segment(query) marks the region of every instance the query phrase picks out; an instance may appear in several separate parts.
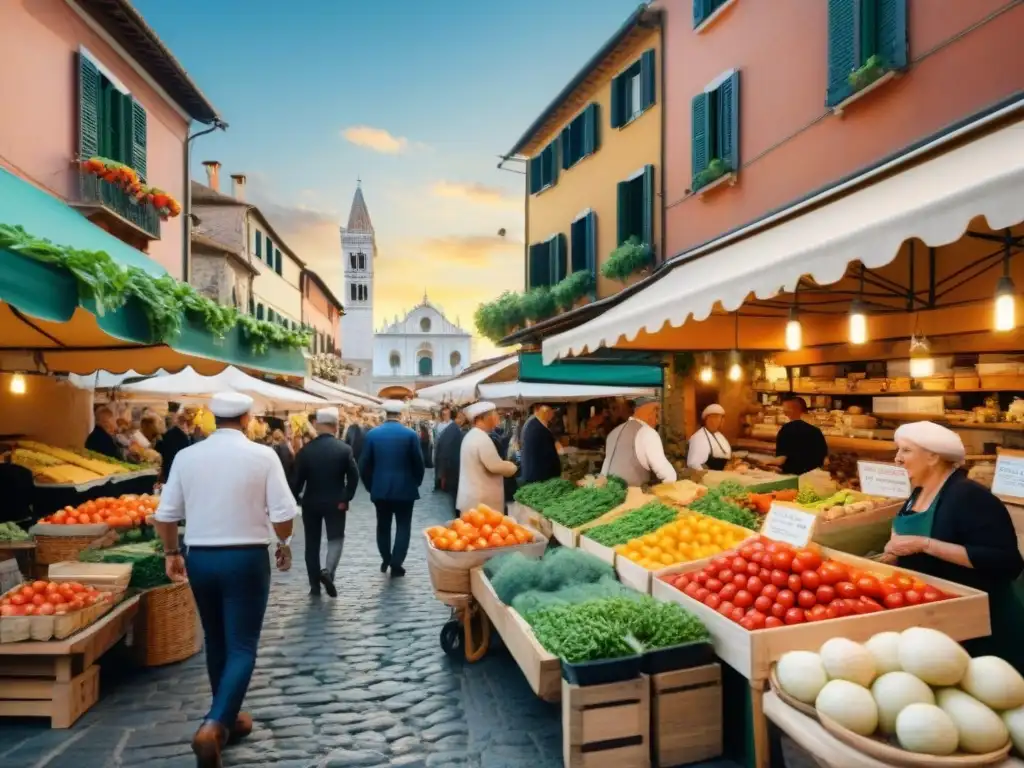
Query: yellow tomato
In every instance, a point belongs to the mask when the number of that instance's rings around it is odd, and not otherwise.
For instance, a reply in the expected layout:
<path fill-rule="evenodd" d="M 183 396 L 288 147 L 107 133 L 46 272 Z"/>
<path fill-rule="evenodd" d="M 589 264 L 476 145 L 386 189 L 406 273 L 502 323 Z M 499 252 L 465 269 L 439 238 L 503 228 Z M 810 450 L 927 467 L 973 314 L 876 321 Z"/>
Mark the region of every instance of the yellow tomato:
<path fill-rule="evenodd" d="M 661 557 L 661 563 L 664 565 L 671 565 L 679 560 L 675 557 L 669 554 L 663 554 Z"/>
<path fill-rule="evenodd" d="M 697 541 L 702 545 L 708 545 L 712 543 L 711 535 L 705 532 L 701 532 L 696 537 Z"/>
<path fill-rule="evenodd" d="M 698 521 L 696 527 L 699 532 L 707 532 L 710 526 L 710 521 L 705 518 Z"/>
<path fill-rule="evenodd" d="M 675 539 L 671 537 L 666 535 L 661 537 L 658 541 L 658 546 L 663 550 L 668 550 L 673 548 L 676 544 Z"/>
<path fill-rule="evenodd" d="M 657 544 L 658 538 L 657 534 L 653 533 L 652 534 L 648 534 L 642 537 L 643 543 L 649 546 L 653 546 Z"/>

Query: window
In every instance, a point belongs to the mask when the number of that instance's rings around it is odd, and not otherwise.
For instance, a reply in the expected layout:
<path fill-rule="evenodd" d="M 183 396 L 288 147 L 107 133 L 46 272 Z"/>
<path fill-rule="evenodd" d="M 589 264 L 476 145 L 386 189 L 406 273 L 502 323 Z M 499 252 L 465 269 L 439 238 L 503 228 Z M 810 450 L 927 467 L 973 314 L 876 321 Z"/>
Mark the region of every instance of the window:
<path fill-rule="evenodd" d="M 654 222 L 654 166 L 646 165 L 642 172 L 629 179 L 618 184 L 617 195 L 617 213 L 618 217 L 617 242 L 621 244 L 634 237 L 653 248 Z"/>
<path fill-rule="evenodd" d="M 691 135 L 692 177 L 691 190 L 696 191 L 726 174 L 738 171 L 740 166 L 739 143 L 739 72 L 732 71 L 720 77 L 692 100 L 692 131 Z"/>
<path fill-rule="evenodd" d="M 391 351 L 389 358 L 389 364 L 393 371 L 397 371 L 400 367 L 401 363 L 401 357 L 397 351 Z"/>
<path fill-rule="evenodd" d="M 571 272 L 589 271 L 596 277 L 597 273 L 596 268 L 596 214 L 592 211 L 572 221 L 570 235 L 570 246 Z"/>
<path fill-rule="evenodd" d="M 357 254 L 358 260 L 358 270 L 366 270 L 367 266 L 366 261 L 366 254 L 360 252 Z"/>
<path fill-rule="evenodd" d="M 254 298 L 250 295 L 248 304 L 249 310 L 250 315 L 254 316 L 256 311 Z"/>
<path fill-rule="evenodd" d="M 419 375 L 424 376 L 432 376 L 433 374 L 432 358 L 428 353 L 420 357 L 418 361 L 418 367 Z"/>
<path fill-rule="evenodd" d="M 449 362 L 450 360 L 450 366 L 453 372 L 457 371 L 461 364 L 461 355 L 459 351 L 453 351 L 450 355 Z"/>
<path fill-rule="evenodd" d="M 420 320 L 420 327 L 421 331 L 425 333 L 429 333 L 431 329 L 431 322 L 429 318 L 425 317 Z"/>
<path fill-rule="evenodd" d="M 350 301 L 357 301 L 357 287 L 354 283 L 350 285 Z"/>
<path fill-rule="evenodd" d="M 350 253 L 349 256 L 350 264 L 350 268 L 353 270 L 357 269 L 357 258 L 355 253 Z"/>
<path fill-rule="evenodd" d="M 274 267 L 275 271 L 278 275 L 282 275 L 282 255 L 280 250 L 275 248 L 274 253 Z"/>
<path fill-rule="evenodd" d="M 264 320 L 265 310 L 264 305 L 261 303 L 259 303 L 256 308 L 256 316 L 258 320 Z"/>
<path fill-rule="evenodd" d="M 366 284 L 360 284 L 359 289 L 360 287 L 360 293 L 359 297 L 361 301 L 368 301 L 368 288 Z"/>
<path fill-rule="evenodd" d="M 362 283 L 350 283 L 350 300 L 354 302 L 362 302 L 368 300 L 368 288 L 366 284 Z"/>
<path fill-rule="evenodd" d="M 628 124 L 656 103 L 655 51 L 651 49 L 644 52 L 638 60 L 613 79 L 611 86 L 611 128 L 621 128 Z"/>
<path fill-rule="evenodd" d="M 262 234 L 259 230 L 255 230 L 255 255 L 257 259 L 262 259 Z"/>
<path fill-rule="evenodd" d="M 147 112 L 120 84 L 115 82 L 85 53 L 79 53 L 79 156 L 82 161 L 98 155 L 131 166 L 144 182 L 147 174 Z"/>
<path fill-rule="evenodd" d="M 566 170 L 585 157 L 596 152 L 599 146 L 599 104 L 589 104 L 562 132 L 560 137 L 561 149 L 562 168 Z"/>
<path fill-rule="evenodd" d="M 556 158 L 558 141 L 554 140 L 536 156 L 529 161 L 528 174 L 530 194 L 535 194 L 557 183 L 557 163 Z"/>
<path fill-rule="evenodd" d="M 531 245 L 529 249 L 529 264 L 528 287 L 533 288 L 553 285 L 566 277 L 566 256 L 565 235 L 558 234 L 541 243 Z"/>
<path fill-rule="evenodd" d="M 887 72 L 905 68 L 908 64 L 907 19 L 906 0 L 828 0 L 828 82 L 826 106 L 836 106 Z"/>
<path fill-rule="evenodd" d="M 712 16 L 719 8 L 725 4 L 728 0 L 693 0 L 693 26 L 695 29 Z"/>

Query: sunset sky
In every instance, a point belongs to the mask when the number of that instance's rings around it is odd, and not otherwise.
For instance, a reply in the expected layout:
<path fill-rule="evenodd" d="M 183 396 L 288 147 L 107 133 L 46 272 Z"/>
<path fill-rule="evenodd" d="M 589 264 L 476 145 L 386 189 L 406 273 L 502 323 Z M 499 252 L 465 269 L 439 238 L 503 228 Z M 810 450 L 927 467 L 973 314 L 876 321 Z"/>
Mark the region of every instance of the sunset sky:
<path fill-rule="evenodd" d="M 475 306 L 505 290 L 523 288 L 523 176 L 497 170 L 498 155 L 508 150 L 533 120 L 637 5 L 637 0 L 514 0 L 497 4 L 466 0 L 396 0 L 386 4 L 339 0 L 207 0 L 203 2 L 134 1 L 136 6 L 229 123 L 229 129 L 193 141 L 193 177 L 205 181 L 202 160 L 220 160 L 228 189 L 232 172 L 248 174 L 250 196 L 280 229 L 288 244 L 342 295 L 339 226 L 345 223 L 358 177 L 377 233 L 375 312 L 377 325 L 417 303 L 425 292 L 471 332 Z M 483 341 L 477 351 L 484 356 L 492 349 Z"/>

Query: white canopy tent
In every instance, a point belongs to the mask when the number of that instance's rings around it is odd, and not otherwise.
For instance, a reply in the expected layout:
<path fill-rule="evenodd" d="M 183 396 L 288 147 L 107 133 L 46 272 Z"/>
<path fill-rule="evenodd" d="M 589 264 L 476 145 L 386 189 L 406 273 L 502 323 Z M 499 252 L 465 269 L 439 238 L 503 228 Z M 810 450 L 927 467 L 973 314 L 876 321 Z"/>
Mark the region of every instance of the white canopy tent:
<path fill-rule="evenodd" d="M 433 401 L 417 397 L 406 402 L 406 405 L 409 410 L 419 412 L 432 412 L 436 411 L 440 408 L 439 404 Z"/>
<path fill-rule="evenodd" d="M 360 406 L 368 408 L 378 408 L 382 404 L 382 399 L 343 385 L 314 378 L 307 377 L 304 382 L 303 389 L 333 404 L 352 406 Z"/>
<path fill-rule="evenodd" d="M 830 285 L 843 277 L 849 263 L 858 260 L 869 270 L 885 266 L 895 259 L 903 242 L 914 237 L 935 248 L 959 241 L 972 219 L 982 214 L 995 232 L 1021 222 L 1021 197 L 1024 186 L 1024 121 L 998 130 L 829 202 L 827 196 L 838 191 L 823 192 L 817 208 L 793 217 L 741 240 L 744 231 L 729 236 L 730 244 L 714 243 L 680 257 L 680 264 L 592 320 L 543 341 L 543 358 L 545 363 L 633 340 L 643 331 L 655 334 L 667 324 L 678 328 L 691 319 L 698 322 L 709 318 L 717 302 L 729 312 L 737 310 L 752 292 L 761 301 L 793 290 L 802 276 L 809 275 L 817 285 Z"/>
<path fill-rule="evenodd" d="M 545 383 L 535 383 L 514 381 L 479 385 L 479 399 L 494 402 L 499 408 L 510 408 L 523 404 L 527 405 L 537 402 L 581 402 L 595 399 L 621 397 L 632 399 L 643 397 L 654 397 L 657 393 L 655 389 L 571 384 Z"/>
<path fill-rule="evenodd" d="M 479 399 L 478 386 L 489 378 L 510 367 L 518 364 L 518 355 L 512 355 L 497 362 L 445 382 L 421 389 L 416 392 L 417 397 L 439 403 L 458 405 L 468 404 Z"/>

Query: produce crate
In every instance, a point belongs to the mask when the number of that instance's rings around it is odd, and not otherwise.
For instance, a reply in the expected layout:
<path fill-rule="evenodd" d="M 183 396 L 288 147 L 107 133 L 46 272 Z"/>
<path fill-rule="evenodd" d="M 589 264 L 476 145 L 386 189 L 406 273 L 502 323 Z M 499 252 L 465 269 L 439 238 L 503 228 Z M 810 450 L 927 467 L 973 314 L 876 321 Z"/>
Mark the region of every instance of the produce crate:
<path fill-rule="evenodd" d="M 717 656 L 749 680 L 766 681 L 771 665 L 787 652 L 797 650 L 817 651 L 827 639 L 840 635 L 861 643 L 881 631 L 899 631 L 916 626 L 927 626 L 943 632 L 958 641 L 987 636 L 991 632 L 987 594 L 968 587 L 903 569 L 897 569 L 822 546 L 821 556 L 885 577 L 895 572 L 905 573 L 956 597 L 938 602 L 815 622 L 755 631 L 749 631 L 658 578 L 653 582 L 653 595 L 658 599 L 677 602 L 700 619 L 708 628 Z M 710 558 L 666 569 L 670 573 L 696 572 L 707 565 Z"/>
<path fill-rule="evenodd" d="M 726 481 L 738 482 L 746 491 L 753 493 L 763 493 L 780 490 L 797 489 L 799 485 L 799 477 L 795 475 L 782 475 L 760 470 L 754 470 L 744 473 L 729 471 L 717 471 L 713 470 L 705 473 L 702 481 L 704 485 L 710 488 L 714 488 Z"/>
<path fill-rule="evenodd" d="M 828 521 L 819 519 L 814 531 L 814 541 L 820 545 L 851 554 L 861 556 L 881 550 L 890 537 L 892 521 L 903 506 L 904 501 L 893 501 L 892 503 L 877 507 L 868 512 L 843 517 Z"/>
<path fill-rule="evenodd" d="M 583 534 L 579 540 L 579 548 L 588 553 L 593 555 L 608 564 L 614 566 L 616 562 L 616 553 L 614 549 L 601 544 Z"/>
<path fill-rule="evenodd" d="M 501 554 L 519 552 L 528 557 L 542 557 L 548 544 L 548 539 L 537 531 L 527 528 L 534 535 L 534 541 L 522 545 L 491 548 L 472 552 L 455 552 L 437 549 L 433 546 L 425 529 L 422 534 L 427 553 L 428 569 L 432 585 L 436 591 L 460 594 L 469 594 L 471 589 L 470 578 L 470 570 L 481 566 L 490 559 Z"/>
<path fill-rule="evenodd" d="M 131 578 L 132 568 L 131 563 L 86 563 L 74 561 L 49 564 L 47 580 L 55 582 L 76 582 L 98 586 L 127 587 Z"/>
<path fill-rule="evenodd" d="M 563 761 L 566 768 L 647 768 L 651 765 L 649 744 L 651 727 L 650 711 L 651 683 L 647 675 L 632 680 L 604 685 L 582 687 L 562 682 Z"/>
<path fill-rule="evenodd" d="M 51 640 L 62 640 L 91 625 L 115 607 L 126 596 L 124 587 L 101 585 L 94 585 L 100 592 L 113 594 L 112 601 L 105 600 L 77 611 L 60 615 L 38 616 L 12 616 L 0 617 L 0 644 L 17 643 L 28 641 L 44 642 Z"/>
<path fill-rule="evenodd" d="M 538 531 L 545 537 L 549 539 L 553 536 L 552 523 L 539 512 L 529 507 L 519 504 L 520 512 L 526 522 L 520 523 Z"/>
<path fill-rule="evenodd" d="M 569 528 L 551 520 L 552 535 L 554 539 L 564 546 L 570 548 L 577 548 L 579 535 L 577 530 Z"/>
<path fill-rule="evenodd" d="M 487 615 L 492 625 L 501 637 L 506 647 L 522 671 L 532 690 L 544 701 L 557 702 L 562 694 L 562 673 L 559 659 L 544 649 L 535 638 L 532 629 L 515 610 L 501 602 L 486 575 L 480 567 L 471 571 L 472 595 Z"/>
<path fill-rule="evenodd" d="M 717 662 L 703 666 L 651 675 L 651 740 L 655 764 L 664 768 L 713 759 L 723 755 L 723 703 L 721 667 Z"/>

